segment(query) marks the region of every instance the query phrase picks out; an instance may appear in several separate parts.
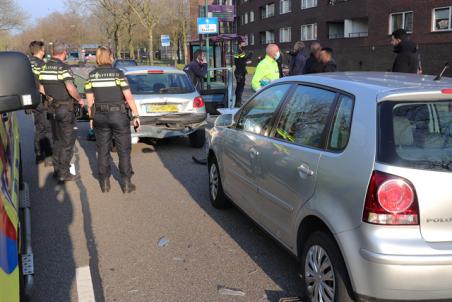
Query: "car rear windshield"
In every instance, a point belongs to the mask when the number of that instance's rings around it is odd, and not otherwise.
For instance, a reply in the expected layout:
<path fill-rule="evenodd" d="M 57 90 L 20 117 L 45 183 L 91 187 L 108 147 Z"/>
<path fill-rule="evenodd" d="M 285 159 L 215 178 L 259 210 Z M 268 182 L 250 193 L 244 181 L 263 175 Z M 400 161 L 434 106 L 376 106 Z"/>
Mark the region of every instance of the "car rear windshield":
<path fill-rule="evenodd" d="M 379 105 L 379 126 L 380 132 L 379 136 L 378 157 L 378 161 L 404 167 L 428 170 L 441 171 L 452 171 L 452 99 L 451 101 L 411 102 L 394 102 L 392 101 L 384 102 Z"/>
<path fill-rule="evenodd" d="M 185 74 L 167 73 L 161 74 L 148 74 L 126 75 L 133 94 L 173 94 L 190 93 L 194 91 L 194 88 L 187 76 Z"/>

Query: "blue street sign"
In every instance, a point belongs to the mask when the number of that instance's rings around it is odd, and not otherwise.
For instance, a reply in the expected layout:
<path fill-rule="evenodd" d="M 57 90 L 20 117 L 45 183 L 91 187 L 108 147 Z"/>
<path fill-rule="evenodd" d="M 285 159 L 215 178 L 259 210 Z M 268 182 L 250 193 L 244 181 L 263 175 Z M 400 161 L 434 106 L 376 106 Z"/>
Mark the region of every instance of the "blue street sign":
<path fill-rule="evenodd" d="M 161 35 L 161 46 L 164 47 L 169 47 L 170 45 L 170 36 L 168 35 Z"/>
<path fill-rule="evenodd" d="M 214 17 L 215 18 L 198 18 L 198 34 L 217 34 L 218 32 L 218 18 Z"/>

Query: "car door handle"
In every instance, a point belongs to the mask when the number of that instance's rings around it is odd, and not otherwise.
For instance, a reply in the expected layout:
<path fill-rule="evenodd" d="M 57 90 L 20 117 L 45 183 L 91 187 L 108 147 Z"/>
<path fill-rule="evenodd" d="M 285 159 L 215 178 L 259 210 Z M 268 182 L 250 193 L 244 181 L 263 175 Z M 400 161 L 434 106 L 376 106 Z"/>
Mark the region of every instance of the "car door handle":
<path fill-rule="evenodd" d="M 253 147 L 249 149 L 250 157 L 254 159 L 255 158 L 259 155 L 259 152 Z"/>
<path fill-rule="evenodd" d="M 300 165 L 297 169 L 299 173 L 302 173 L 308 176 L 312 176 L 314 175 L 314 171 L 306 164 L 304 163 Z"/>

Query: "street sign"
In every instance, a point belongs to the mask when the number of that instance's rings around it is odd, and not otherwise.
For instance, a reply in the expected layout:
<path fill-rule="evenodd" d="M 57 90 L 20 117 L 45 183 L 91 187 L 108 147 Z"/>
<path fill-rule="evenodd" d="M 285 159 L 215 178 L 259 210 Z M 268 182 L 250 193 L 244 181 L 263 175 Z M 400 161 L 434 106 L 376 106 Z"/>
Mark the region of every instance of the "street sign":
<path fill-rule="evenodd" d="M 168 35 L 161 35 L 161 46 L 164 47 L 169 47 L 170 45 L 170 36 Z"/>
<path fill-rule="evenodd" d="M 208 8 L 209 13 L 212 13 L 213 17 L 217 17 L 221 22 L 232 22 L 234 21 L 236 16 L 236 12 L 235 5 L 209 5 Z"/>
<path fill-rule="evenodd" d="M 217 34 L 218 32 L 218 18 L 198 18 L 198 34 Z"/>

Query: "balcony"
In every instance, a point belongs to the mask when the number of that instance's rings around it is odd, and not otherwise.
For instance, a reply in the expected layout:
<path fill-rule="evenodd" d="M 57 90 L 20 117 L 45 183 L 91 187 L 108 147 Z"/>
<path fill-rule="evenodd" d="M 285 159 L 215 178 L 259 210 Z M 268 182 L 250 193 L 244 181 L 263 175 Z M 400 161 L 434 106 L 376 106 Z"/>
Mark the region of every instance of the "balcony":
<path fill-rule="evenodd" d="M 368 36 L 368 18 L 361 18 L 359 19 L 345 19 L 344 21 L 334 22 L 328 22 L 328 33 L 329 39 L 352 38 L 360 38 Z"/>

